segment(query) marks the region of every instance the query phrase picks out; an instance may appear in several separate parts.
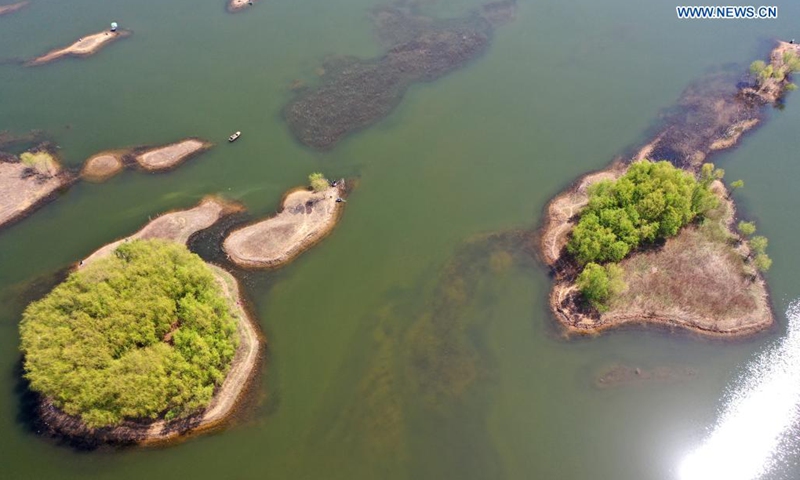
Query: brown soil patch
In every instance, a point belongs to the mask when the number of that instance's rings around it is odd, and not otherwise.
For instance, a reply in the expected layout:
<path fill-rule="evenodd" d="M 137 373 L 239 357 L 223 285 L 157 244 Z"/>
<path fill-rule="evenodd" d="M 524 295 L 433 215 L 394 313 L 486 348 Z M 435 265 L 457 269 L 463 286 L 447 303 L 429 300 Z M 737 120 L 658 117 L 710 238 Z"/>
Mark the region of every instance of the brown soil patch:
<path fill-rule="evenodd" d="M 343 180 L 339 185 L 318 193 L 303 189 L 290 192 L 283 201 L 280 213 L 270 219 L 253 224 L 234 231 L 225 239 L 222 247 L 232 261 L 241 267 L 263 268 L 278 267 L 287 263 L 318 242 L 333 230 L 343 210 L 343 203 L 337 203 L 336 199 L 344 194 L 344 184 Z"/>
<path fill-rule="evenodd" d="M 139 239 L 159 239 L 173 241 L 177 243 L 186 244 L 194 234 L 211 226 L 224 216 L 242 210 L 242 206 L 214 197 L 205 197 L 197 206 L 187 210 L 182 210 L 166 213 L 151 221 L 140 230 L 132 235 L 109 244 L 96 251 L 81 262 L 81 267 L 108 255 L 124 242 Z"/>
<path fill-rule="evenodd" d="M 212 147 L 211 143 L 195 138 L 190 138 L 175 143 L 154 148 L 140 150 L 135 153 L 135 161 L 144 169 L 150 171 L 159 171 L 168 170 L 176 167 L 190 158 Z"/>
<path fill-rule="evenodd" d="M 37 207 L 53 197 L 57 190 L 69 184 L 71 180 L 69 176 L 64 173 L 55 158 L 45 167 L 36 169 L 19 162 L 15 157 L 9 156 L 0 159 L 0 227 L 5 226 L 29 213 Z"/>
<path fill-rule="evenodd" d="M 108 44 L 131 35 L 131 32 L 126 30 L 119 30 L 115 32 L 107 31 L 99 32 L 82 38 L 67 47 L 53 50 L 44 55 L 33 59 L 26 63 L 26 66 L 36 66 L 45 64 L 67 56 L 78 57 L 87 57 L 95 54 Z"/>
<path fill-rule="evenodd" d="M 606 369 L 597 376 L 594 381 L 594 386 L 601 389 L 605 389 L 622 387 L 656 383 L 666 384 L 684 381 L 691 380 L 697 377 L 698 373 L 695 369 L 688 367 L 677 367 L 661 366 L 650 369 L 646 369 L 624 365 L 615 365 Z"/>
<path fill-rule="evenodd" d="M 87 180 L 99 182 L 104 181 L 122 171 L 125 167 L 123 159 L 125 152 L 113 151 L 108 151 L 97 154 L 89 158 L 85 163 L 81 172 L 81 176 Z"/>
<path fill-rule="evenodd" d="M 30 1 L 23 1 L 13 4 L 0 6 L 0 16 L 7 15 L 16 12 L 29 5 Z"/>

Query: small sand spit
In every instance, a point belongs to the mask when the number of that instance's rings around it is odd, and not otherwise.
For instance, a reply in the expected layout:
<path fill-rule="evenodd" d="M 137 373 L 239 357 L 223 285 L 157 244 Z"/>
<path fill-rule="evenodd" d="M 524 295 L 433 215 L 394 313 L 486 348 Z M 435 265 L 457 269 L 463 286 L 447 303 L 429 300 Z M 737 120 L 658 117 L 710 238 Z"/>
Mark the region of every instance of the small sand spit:
<path fill-rule="evenodd" d="M 124 152 L 107 151 L 97 154 L 89 158 L 85 163 L 81 172 L 81 176 L 87 180 L 97 182 L 102 182 L 115 175 L 124 169 Z"/>
<path fill-rule="evenodd" d="M 159 171 L 168 170 L 176 167 L 190 158 L 205 151 L 213 146 L 211 143 L 195 138 L 190 138 L 172 144 L 138 151 L 135 154 L 135 161 L 144 169 L 150 171 Z"/>
<path fill-rule="evenodd" d="M 0 17 L 13 13 L 20 10 L 29 5 L 30 1 L 23 1 L 13 4 L 0 6 Z"/>
<path fill-rule="evenodd" d="M 332 231 L 342 213 L 344 203 L 337 203 L 337 199 L 344 195 L 344 181 L 340 180 L 336 187 L 331 187 L 324 191 L 317 193 L 304 189 L 292 191 L 284 199 L 280 213 L 272 218 L 233 231 L 224 241 L 223 248 L 233 263 L 243 267 L 260 268 L 270 268 L 285 265 L 319 241 Z"/>
<path fill-rule="evenodd" d="M 67 56 L 78 57 L 87 57 L 95 54 L 100 51 L 103 47 L 117 40 L 131 35 L 131 32 L 126 30 L 119 30 L 115 32 L 107 31 L 99 32 L 82 38 L 67 47 L 53 50 L 44 55 L 33 59 L 25 64 L 27 66 L 36 66 L 46 64 Z"/>
<path fill-rule="evenodd" d="M 220 426 L 234 413 L 237 403 L 241 398 L 257 366 L 262 341 L 255 323 L 243 307 L 238 283 L 235 278 L 223 269 L 210 265 L 228 299 L 233 315 L 238 321 L 240 343 L 228 374 L 208 408 L 194 416 L 170 422 L 164 421 L 128 421 L 117 427 L 112 428 L 90 429 L 78 418 L 67 415 L 47 401 L 43 401 L 39 408 L 41 419 L 55 434 L 91 444 L 103 443 L 120 444 L 159 444 Z M 126 238 L 102 247 L 80 263 L 79 268 L 111 254 L 121 243 L 134 239 L 148 239 L 157 238 L 185 244 L 194 233 L 209 227 L 226 215 L 241 210 L 241 206 L 211 197 L 202 200 L 200 204 L 192 209 L 167 213 L 150 222 L 138 232 Z"/>
<path fill-rule="evenodd" d="M 72 179 L 64 173 L 54 157 L 47 168 L 39 169 L 26 165 L 10 156 L 5 158 L 0 158 L 0 227 L 6 226 L 16 220 L 20 219 L 37 207 L 54 197 L 57 190 L 69 184 Z"/>
<path fill-rule="evenodd" d="M 211 226 L 224 216 L 242 210 L 241 206 L 213 197 L 206 197 L 194 208 L 166 213 L 149 222 L 146 226 L 134 234 L 130 236 L 107 245 L 94 252 L 82 262 L 83 266 L 108 255 L 124 242 L 139 239 L 161 239 L 186 244 L 192 235 Z"/>

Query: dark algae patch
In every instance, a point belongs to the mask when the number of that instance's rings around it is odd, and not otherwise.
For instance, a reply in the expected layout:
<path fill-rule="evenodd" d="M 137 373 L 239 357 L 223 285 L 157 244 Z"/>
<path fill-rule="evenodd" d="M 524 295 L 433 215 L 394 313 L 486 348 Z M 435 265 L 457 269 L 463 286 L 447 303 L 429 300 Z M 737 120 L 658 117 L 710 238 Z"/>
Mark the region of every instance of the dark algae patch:
<path fill-rule="evenodd" d="M 305 91 L 285 107 L 284 116 L 295 137 L 303 144 L 321 150 L 333 148 L 337 143 L 351 133 L 369 127 L 388 115 L 400 102 L 410 86 L 415 83 L 432 81 L 464 66 L 485 52 L 491 41 L 494 27 L 513 18 L 516 7 L 515 2 L 505 1 L 487 5 L 463 18 L 449 19 L 437 19 L 421 16 L 417 8 L 402 5 L 381 7 L 372 12 L 377 37 L 387 48 L 386 53 L 378 58 L 362 59 L 351 57 L 335 57 L 324 62 L 320 86 Z"/>

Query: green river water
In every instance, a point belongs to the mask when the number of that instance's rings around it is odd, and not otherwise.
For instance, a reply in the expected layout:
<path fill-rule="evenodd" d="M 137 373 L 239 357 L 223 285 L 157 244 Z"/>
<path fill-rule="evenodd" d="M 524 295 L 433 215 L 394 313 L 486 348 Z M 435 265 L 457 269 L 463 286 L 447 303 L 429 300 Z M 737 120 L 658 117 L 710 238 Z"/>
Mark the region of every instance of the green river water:
<path fill-rule="evenodd" d="M 0 479 L 470 479 L 649 480 L 677 478 L 678 465 L 714 425 L 728 389 L 752 358 L 785 335 L 786 307 L 800 295 L 800 259 L 791 253 L 800 230 L 800 202 L 793 179 L 800 178 L 800 98 L 796 93 L 736 150 L 713 157 L 731 179 L 744 178 L 747 187 L 735 195 L 741 210 L 769 239 L 774 265 L 768 276 L 779 328 L 758 338 L 729 344 L 649 331 L 621 331 L 593 339 L 563 340 L 545 304 L 550 283 L 544 267 L 500 248 L 491 259 L 470 241 L 483 234 L 536 227 L 545 203 L 583 172 L 599 168 L 641 140 L 689 83 L 718 68 L 741 69 L 770 50 L 772 39 L 799 36 L 800 3 L 782 0 L 777 21 L 676 20 L 674 0 L 521 0 L 516 21 L 497 29 L 489 52 L 467 66 L 433 83 L 415 85 L 390 117 L 321 154 L 296 143 L 280 116 L 294 78 L 314 82 L 314 71 L 326 54 L 379 55 L 368 14 L 376 0 L 262 0 L 243 14 L 226 14 L 223 0 L 33 0 L 27 9 L 0 19 L 0 60 L 30 58 L 116 21 L 135 33 L 91 58 L 26 69 L 11 60 L 0 64 L 0 130 L 44 129 L 57 141 L 66 166 L 77 169 L 86 157 L 101 150 L 201 136 L 218 146 L 173 172 L 154 176 L 129 170 L 103 184 L 80 183 L 24 221 L 0 232 Z M 160 211 L 193 206 L 205 194 L 218 193 L 247 205 L 249 219 L 273 214 L 284 190 L 303 183 L 310 171 L 361 179 L 334 234 L 289 266 L 276 272 L 239 274 L 269 344 L 243 416 L 228 429 L 161 448 L 79 451 L 34 434 L 28 426 L 19 378 L 18 323 L 25 304 L 52 284 L 56 273 L 106 243 L 135 231 Z M 599 369 L 617 362 L 649 369 L 663 365 L 694 368 L 698 376 L 685 382 L 597 390 L 592 382 Z M 424 13 L 442 17 L 464 15 L 478 0 L 440 0 L 424 4 Z M 798 478 L 797 457 L 785 452 L 788 462 L 766 478 Z M 194 249 L 210 259 L 217 256 L 214 237 L 195 242 Z M 243 139 L 229 146 L 226 136 L 242 129 Z"/>

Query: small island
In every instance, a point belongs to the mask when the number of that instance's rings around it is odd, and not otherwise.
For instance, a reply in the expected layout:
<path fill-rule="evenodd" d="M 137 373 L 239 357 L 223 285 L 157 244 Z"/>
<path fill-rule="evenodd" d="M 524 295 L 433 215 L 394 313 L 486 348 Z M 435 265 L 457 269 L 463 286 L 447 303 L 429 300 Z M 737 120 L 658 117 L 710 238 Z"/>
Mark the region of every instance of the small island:
<path fill-rule="evenodd" d="M 226 271 L 202 261 L 183 246 L 191 235 L 240 207 L 210 197 L 193 209 L 162 215 L 131 237 L 102 248 L 80 263 L 80 268 L 43 299 L 31 304 L 25 311 L 20 327 L 26 377 L 32 390 L 40 395 L 39 415 L 52 434 L 91 443 L 140 444 L 160 443 L 218 426 L 230 417 L 257 365 L 260 343 L 257 328 L 243 308 L 236 280 Z"/>
<path fill-rule="evenodd" d="M 72 177 L 63 170 L 53 152 L 45 147 L 41 147 L 32 151 L 22 153 L 19 157 L 0 152 L 0 228 L 22 218 L 54 197 L 59 190 L 72 183 Z"/>
<path fill-rule="evenodd" d="M 651 325 L 725 338 L 746 336 L 772 327 L 775 323 L 763 274 L 773 263 L 766 253 L 767 238 L 755 234 L 755 223 L 736 220 L 735 206 L 722 179 L 725 172 L 704 161 L 714 151 L 735 146 L 743 134 L 762 122 L 764 106 L 778 104 L 786 93 L 797 88 L 788 80 L 792 72 L 800 71 L 800 46 L 781 41 L 770 55 L 770 64 L 758 60 L 751 65 L 752 83 L 742 86 L 695 85 L 686 90 L 677 109 L 667 120 L 665 128 L 639 150 L 629 162 L 617 161 L 604 170 L 586 175 L 548 204 L 538 243 L 542 260 L 553 270 L 554 284 L 550 297 L 551 309 L 567 333 L 592 334 L 625 325 Z M 732 189 L 743 187 L 743 180 L 729 183 Z"/>
<path fill-rule="evenodd" d="M 320 174 L 312 174 L 310 178 L 312 189 L 301 188 L 290 191 L 283 200 L 280 213 L 268 219 L 233 231 L 224 241 L 223 248 L 232 262 L 241 267 L 258 268 L 269 268 L 283 266 L 321 240 L 333 230 L 343 211 L 345 189 L 344 180 L 331 183 Z"/>
<path fill-rule="evenodd" d="M 141 168 L 147 171 L 163 171 L 173 169 L 189 159 L 211 148 L 214 144 L 197 138 L 188 138 L 172 144 L 151 148 L 139 148 L 134 151 L 134 158 Z"/>
<path fill-rule="evenodd" d="M 228 12 L 234 13 L 239 12 L 245 9 L 249 6 L 253 6 L 254 0 L 228 0 L 227 4 L 227 8 Z"/>
<path fill-rule="evenodd" d="M 86 57 L 94 55 L 107 45 L 115 41 L 130 36 L 131 32 L 127 30 L 118 30 L 114 31 L 106 30 L 82 38 L 67 47 L 56 49 L 49 52 L 44 55 L 35 58 L 27 62 L 25 66 L 37 66 L 46 64 L 65 57 Z"/>
<path fill-rule="evenodd" d="M 24 8 L 30 4 L 29 0 L 20 2 L 8 5 L 0 5 L 0 17 L 16 12 Z"/>
<path fill-rule="evenodd" d="M 191 158 L 200 154 L 211 148 L 213 144 L 202 139 L 196 138 L 187 138 L 161 147 L 143 146 L 104 151 L 96 154 L 85 161 L 81 171 L 81 177 L 91 182 L 102 182 L 112 177 L 131 165 L 136 166 L 148 172 L 160 172 L 169 171 L 174 169 Z"/>
<path fill-rule="evenodd" d="M 107 151 L 94 155 L 86 160 L 81 171 L 81 177 L 89 181 L 96 182 L 102 182 L 114 176 L 125 168 L 124 160 L 126 153 L 125 151 Z"/>

